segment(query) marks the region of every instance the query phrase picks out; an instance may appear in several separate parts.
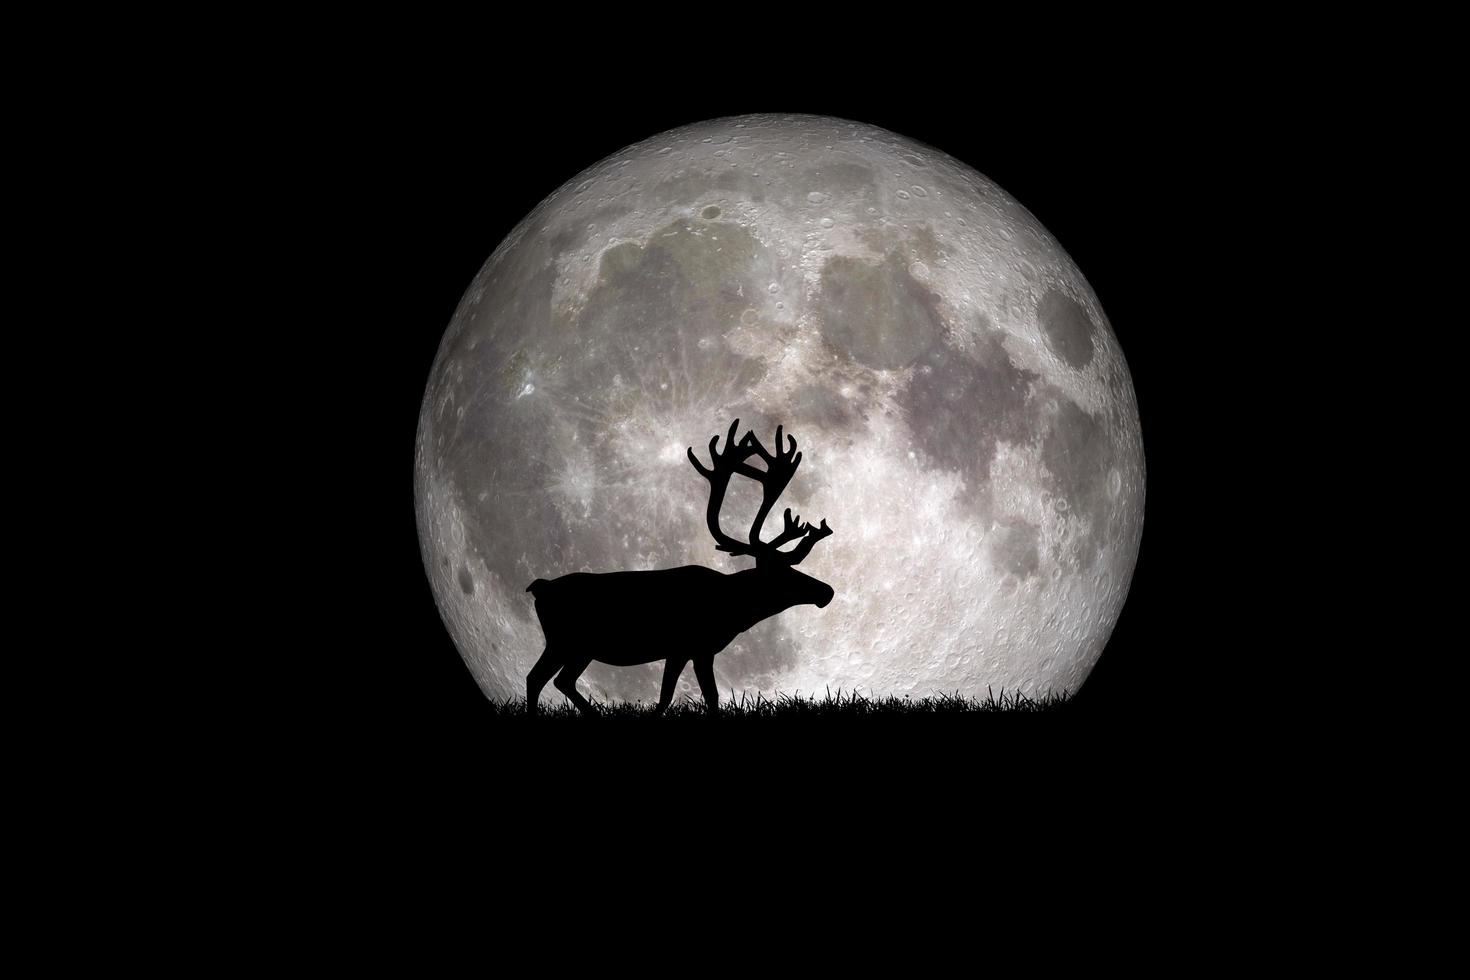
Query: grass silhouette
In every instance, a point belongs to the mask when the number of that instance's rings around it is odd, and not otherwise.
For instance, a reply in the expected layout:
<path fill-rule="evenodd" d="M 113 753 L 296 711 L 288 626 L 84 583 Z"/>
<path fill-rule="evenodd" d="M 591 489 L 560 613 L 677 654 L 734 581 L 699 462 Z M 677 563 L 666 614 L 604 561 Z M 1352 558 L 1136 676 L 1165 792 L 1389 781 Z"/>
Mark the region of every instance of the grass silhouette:
<path fill-rule="evenodd" d="M 516 718 L 532 724 L 612 720 L 641 722 L 653 725 L 668 723 L 668 719 L 708 722 L 832 718 L 839 719 L 955 716 L 1010 713 L 1043 713 L 1057 710 L 1071 701 L 1066 691 L 1031 697 L 1018 692 L 988 693 L 986 697 L 975 698 L 954 694 L 939 694 L 923 697 L 875 697 L 839 690 L 822 696 L 743 694 L 722 698 L 719 716 L 709 716 L 702 700 L 685 697 L 674 701 L 662 718 L 653 714 L 654 702 L 595 702 L 600 717 L 583 719 L 572 704 L 561 699 L 543 698 L 536 716 L 527 716 L 524 697 L 490 702 L 492 714 L 498 718 Z"/>

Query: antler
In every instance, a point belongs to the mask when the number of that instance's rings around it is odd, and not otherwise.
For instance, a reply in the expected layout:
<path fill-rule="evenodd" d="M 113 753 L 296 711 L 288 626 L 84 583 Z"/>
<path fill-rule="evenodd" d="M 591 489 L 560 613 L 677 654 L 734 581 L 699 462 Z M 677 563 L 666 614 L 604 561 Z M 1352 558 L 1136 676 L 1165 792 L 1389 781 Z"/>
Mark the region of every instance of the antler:
<path fill-rule="evenodd" d="M 768 453 L 751 431 L 737 445 L 735 438 L 739 423 L 737 418 L 731 425 L 726 438 L 726 451 L 722 454 L 718 450 L 719 435 L 710 440 L 711 468 L 703 466 L 690 447 L 687 454 L 695 469 L 710 482 L 707 524 L 719 550 L 735 555 L 749 554 L 756 557 L 758 566 L 764 564 L 795 565 L 804 559 L 818 540 L 832 534 L 824 519 L 818 529 L 802 522 L 787 508 L 785 512 L 785 527 L 777 537 L 768 543 L 760 540 L 760 532 L 771 509 L 794 475 L 803 455 L 796 451 L 795 437 L 785 436 L 790 444 L 783 450 L 783 427 L 778 425 L 776 433 L 776 454 Z M 719 514 L 730 477 L 738 473 L 762 484 L 763 500 L 752 524 L 746 542 L 740 542 L 725 534 L 719 525 Z M 746 462 L 752 454 L 759 456 L 766 465 L 765 471 L 758 469 Z M 779 546 L 801 537 L 800 544 L 790 552 L 779 552 Z"/>

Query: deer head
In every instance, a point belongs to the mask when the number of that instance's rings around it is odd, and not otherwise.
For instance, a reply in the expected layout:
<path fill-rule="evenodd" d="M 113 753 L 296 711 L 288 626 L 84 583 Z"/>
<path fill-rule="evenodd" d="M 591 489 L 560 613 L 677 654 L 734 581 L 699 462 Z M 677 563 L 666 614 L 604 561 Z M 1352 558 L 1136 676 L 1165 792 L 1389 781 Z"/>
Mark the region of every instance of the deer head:
<path fill-rule="evenodd" d="M 710 440 L 711 467 L 703 466 L 690 446 L 688 456 L 694 467 L 710 484 L 707 524 L 719 550 L 734 555 L 750 555 L 756 559 L 756 570 L 765 578 L 781 581 L 795 597 L 793 604 L 809 602 L 823 608 L 832 599 L 833 591 L 828 585 L 794 570 L 793 566 L 805 559 L 818 541 L 832 533 L 825 520 L 815 527 L 794 517 L 790 508 L 785 509 L 783 530 L 769 542 L 760 537 L 765 520 L 801 462 L 802 454 L 796 451 L 795 437 L 785 436 L 790 445 L 783 447 L 783 428 L 778 425 L 776 432 L 776 451 L 773 455 L 763 447 L 751 430 L 737 443 L 736 438 L 739 422 L 737 418 L 730 426 L 723 454 L 718 449 L 719 435 Z M 763 499 L 744 542 L 725 534 L 720 525 L 719 516 L 730 477 L 738 473 L 761 484 Z M 754 467 L 747 460 L 757 455 L 766 465 L 765 471 Z M 780 551 L 781 545 L 798 540 L 797 546 L 789 551 Z"/>

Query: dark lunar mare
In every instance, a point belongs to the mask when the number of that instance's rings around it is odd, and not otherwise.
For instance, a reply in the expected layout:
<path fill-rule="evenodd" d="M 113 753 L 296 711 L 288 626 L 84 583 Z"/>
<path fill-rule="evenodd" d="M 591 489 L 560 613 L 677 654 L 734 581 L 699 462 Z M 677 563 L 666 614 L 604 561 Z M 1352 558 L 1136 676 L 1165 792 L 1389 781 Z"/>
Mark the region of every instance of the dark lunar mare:
<path fill-rule="evenodd" d="M 782 449 L 782 427 L 777 425 L 776 454 L 768 453 L 751 432 L 736 444 L 737 419 L 730 427 L 725 453 L 717 451 L 718 436 L 711 440 L 712 467 L 705 468 L 689 449 L 690 460 L 711 485 L 706 521 L 719 551 L 756 557 L 757 567 L 727 574 L 702 566 L 604 573 L 575 572 L 552 580 L 537 579 L 528 586 L 548 645 L 527 676 L 527 711 L 535 714 L 540 693 L 549 679 L 584 714 L 595 714 L 595 707 L 577 691 L 576 681 L 593 661 L 622 667 L 666 661 L 657 713 L 669 706 L 680 674 L 691 660 L 709 711 L 719 711 L 712 659 L 737 636 L 762 621 L 798 604 L 828 605 L 835 593 L 831 586 L 794 569 L 816 542 L 832 533 L 824 520 L 816 528 L 785 511 L 783 531 L 770 541 L 760 540 L 762 525 L 801 461 L 794 438 Z M 760 482 L 763 498 L 745 542 L 727 536 L 719 526 L 719 513 L 730 477 L 738 474 Z M 766 464 L 762 470 L 747 463 L 755 455 Z M 791 540 L 799 543 L 790 551 L 778 550 Z"/>

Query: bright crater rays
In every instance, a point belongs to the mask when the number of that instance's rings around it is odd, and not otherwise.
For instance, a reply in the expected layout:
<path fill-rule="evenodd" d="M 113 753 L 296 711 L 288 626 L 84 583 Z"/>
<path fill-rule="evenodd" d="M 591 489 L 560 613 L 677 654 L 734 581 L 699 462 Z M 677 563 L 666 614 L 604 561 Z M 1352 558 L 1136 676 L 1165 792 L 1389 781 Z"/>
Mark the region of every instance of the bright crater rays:
<path fill-rule="evenodd" d="M 1126 362 L 1097 299 L 1069 257 L 1030 213 L 975 170 L 929 147 L 867 125 L 811 116 L 751 116 L 707 122 L 651 137 L 587 169 L 540 204 L 502 243 L 475 278 L 446 332 L 429 380 L 419 424 L 415 477 L 420 540 L 434 593 L 452 637 L 487 696 L 517 696 L 544 643 L 526 587 L 536 577 L 699 564 L 730 572 L 751 564 L 716 552 L 703 522 L 707 487 L 684 455 L 739 418 L 768 442 L 778 422 L 798 439 L 805 461 L 779 504 L 835 530 L 802 566 L 837 591 L 827 608 L 799 607 L 751 628 L 714 660 L 720 691 L 813 692 L 842 689 L 882 695 L 1077 690 L 1100 655 L 1125 600 L 1143 530 L 1144 468 L 1136 402 Z M 580 684 L 594 698 L 656 701 L 662 665 L 590 667 Z M 727 527 L 741 526 L 760 502 L 754 482 L 734 480 L 725 505 Z M 628 624 L 607 623 L 610 644 L 630 631 Z"/>

